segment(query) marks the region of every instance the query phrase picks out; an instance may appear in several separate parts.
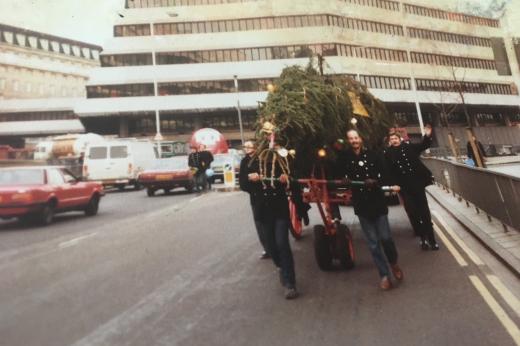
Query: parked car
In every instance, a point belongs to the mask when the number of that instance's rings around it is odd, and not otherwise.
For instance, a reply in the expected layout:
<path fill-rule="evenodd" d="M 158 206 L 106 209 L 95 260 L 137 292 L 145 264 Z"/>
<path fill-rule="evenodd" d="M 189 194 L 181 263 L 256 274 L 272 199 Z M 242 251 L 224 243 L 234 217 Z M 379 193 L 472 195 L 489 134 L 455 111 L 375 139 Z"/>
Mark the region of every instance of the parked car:
<path fill-rule="evenodd" d="M 63 212 L 81 210 L 89 217 L 97 214 L 100 200 L 104 193 L 103 187 L 100 183 L 88 182 L 83 182 L 74 177 L 66 168 L 49 166 L 39 166 L 37 167 L 17 167 L 0 169 L 0 218 L 4 219 L 17 218 L 21 220 L 36 221 L 44 225 L 50 224 L 55 214 Z"/>
<path fill-rule="evenodd" d="M 240 163 L 243 156 L 239 154 L 240 153 L 236 152 L 232 152 L 225 154 L 218 154 L 214 155 L 214 160 L 209 167 L 213 170 L 213 176 L 209 178 L 213 184 L 217 180 L 224 181 L 224 164 L 230 163 L 234 167 L 235 175 L 237 178 L 240 170 Z"/>
<path fill-rule="evenodd" d="M 157 190 L 163 190 L 167 194 L 172 190 L 178 187 L 184 187 L 188 192 L 192 192 L 195 186 L 195 179 L 193 173 L 188 165 L 188 156 L 178 156 L 174 157 L 161 159 L 156 160 L 152 169 L 143 172 L 139 174 L 138 181 L 142 186 L 146 187 L 148 196 L 153 196 Z"/>
<path fill-rule="evenodd" d="M 87 148 L 83 166 L 83 177 L 87 180 L 100 182 L 104 185 L 109 186 L 114 186 L 122 190 L 128 185 L 133 185 L 136 189 L 140 188 L 137 180 L 139 173 L 151 168 L 157 158 L 156 151 L 152 142 L 132 139 L 127 139 L 123 140 L 112 140 L 99 144 L 92 145 Z"/>

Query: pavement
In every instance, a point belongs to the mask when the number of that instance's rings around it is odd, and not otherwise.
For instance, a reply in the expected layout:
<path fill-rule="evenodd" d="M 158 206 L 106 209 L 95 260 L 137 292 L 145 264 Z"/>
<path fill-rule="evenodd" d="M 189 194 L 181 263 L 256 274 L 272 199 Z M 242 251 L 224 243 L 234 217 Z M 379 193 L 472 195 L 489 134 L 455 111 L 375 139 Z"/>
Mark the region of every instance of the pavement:
<path fill-rule="evenodd" d="M 351 271 L 321 272 L 314 261 L 312 227 L 305 228 L 302 240 L 292 242 L 300 299 L 285 301 L 274 264 L 267 260 L 259 260 L 260 248 L 252 220 L 248 196 L 241 192 L 195 194 L 177 193 L 149 198 L 143 190 L 110 193 L 101 202 L 99 215 L 90 219 L 77 212 L 58 216 L 53 226 L 42 228 L 25 226 L 12 222 L 0 222 L 0 345 L 342 345 L 520 345 L 520 283 L 517 277 L 432 199 L 432 209 L 447 227 L 435 225 L 442 246 L 439 252 L 421 252 L 402 207 L 391 207 L 389 217 L 406 279 L 390 292 L 381 292 L 378 287 L 378 276 L 351 208 L 342 207 L 343 218 L 353 232 L 357 266 Z M 311 224 L 320 224 L 315 206 L 311 214 Z"/>
<path fill-rule="evenodd" d="M 435 185 L 428 188 L 429 195 L 448 210 L 451 216 L 456 220 L 471 234 L 502 261 L 520 278 L 520 233 L 519 231 L 503 225 L 500 221 L 491 217 L 471 203 L 462 199 L 439 186 Z M 442 221 L 438 219 L 438 215 L 433 212 L 432 217 L 438 224 L 442 225 Z"/>

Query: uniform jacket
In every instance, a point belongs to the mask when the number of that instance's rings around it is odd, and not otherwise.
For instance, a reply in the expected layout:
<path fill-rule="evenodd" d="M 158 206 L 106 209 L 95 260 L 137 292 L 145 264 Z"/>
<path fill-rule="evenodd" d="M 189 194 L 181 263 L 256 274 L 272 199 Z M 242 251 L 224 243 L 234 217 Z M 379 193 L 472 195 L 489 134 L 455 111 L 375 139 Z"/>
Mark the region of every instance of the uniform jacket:
<path fill-rule="evenodd" d="M 205 151 L 201 151 L 195 152 L 190 154 L 188 158 L 188 165 L 191 167 L 197 168 L 199 173 L 205 172 L 205 170 L 209 168 L 211 163 L 213 160 L 213 156 L 210 151 L 203 150 Z"/>
<path fill-rule="evenodd" d="M 248 174 L 253 173 L 260 173 L 258 159 L 254 158 L 252 163 L 250 158 L 247 154 L 241 161 L 239 177 L 239 183 L 241 190 L 249 193 L 250 197 L 250 201 L 253 207 L 254 216 L 255 220 L 262 220 L 269 217 L 278 217 L 289 218 L 288 197 L 286 191 L 286 185 L 276 182 L 273 189 L 270 182 L 253 182 L 248 179 Z M 278 178 L 282 172 L 277 170 L 274 175 Z M 272 167 L 269 163 L 268 167 Z"/>
<path fill-rule="evenodd" d="M 380 153 L 363 148 L 358 156 L 351 148 L 341 154 L 338 158 L 338 168 L 341 174 L 352 181 L 363 181 L 367 179 L 372 179 L 377 180 L 379 186 L 393 184 L 386 168 L 383 157 Z M 352 201 L 354 208 L 355 214 L 361 216 L 368 218 L 375 218 L 379 216 L 388 214 L 388 209 L 383 191 L 378 187 L 372 188 L 352 186 Z"/>
<path fill-rule="evenodd" d="M 414 144 L 407 142 L 402 142 L 399 146 L 395 147 L 391 146 L 385 150 L 385 156 L 392 175 L 397 184 L 403 188 L 423 188 L 433 183 L 433 179 L 431 171 L 420 161 L 420 156 L 422 152 L 431 146 L 432 138 L 424 135 L 422 142 L 418 144 Z"/>

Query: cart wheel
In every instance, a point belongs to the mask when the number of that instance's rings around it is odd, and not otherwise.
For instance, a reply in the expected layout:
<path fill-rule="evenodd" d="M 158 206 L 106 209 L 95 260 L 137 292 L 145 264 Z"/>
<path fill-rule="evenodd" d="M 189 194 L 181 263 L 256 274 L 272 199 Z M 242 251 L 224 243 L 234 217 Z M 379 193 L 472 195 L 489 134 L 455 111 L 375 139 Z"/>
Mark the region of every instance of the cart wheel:
<path fill-rule="evenodd" d="M 314 228 L 314 234 L 315 236 L 314 241 L 315 255 L 317 263 L 320 269 L 324 271 L 328 271 L 332 269 L 332 254 L 330 246 L 330 241 L 329 237 L 325 234 L 325 227 L 322 225 L 315 225 Z"/>
<path fill-rule="evenodd" d="M 337 253 L 340 261 L 341 267 L 344 269 L 352 269 L 354 266 L 354 258 L 355 260 L 353 242 L 351 233 L 347 226 L 343 224 L 340 224 L 337 231 L 336 238 Z"/>
<path fill-rule="evenodd" d="M 303 231 L 303 227 L 300 218 L 299 218 L 297 213 L 295 204 L 289 199 L 290 222 L 290 231 L 293 237 L 297 240 L 301 238 L 302 236 Z"/>

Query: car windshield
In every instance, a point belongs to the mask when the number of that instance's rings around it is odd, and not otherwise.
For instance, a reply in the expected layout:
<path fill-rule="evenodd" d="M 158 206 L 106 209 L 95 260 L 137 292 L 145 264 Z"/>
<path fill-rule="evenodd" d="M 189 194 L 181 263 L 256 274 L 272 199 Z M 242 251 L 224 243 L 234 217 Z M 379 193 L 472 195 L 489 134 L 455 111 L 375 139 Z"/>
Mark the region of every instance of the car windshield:
<path fill-rule="evenodd" d="M 39 169 L 11 169 L 7 170 L 0 170 L 0 185 L 4 186 L 13 185 L 36 185 L 44 183 L 44 177 L 43 170 Z"/>
<path fill-rule="evenodd" d="M 176 157 L 161 159 L 156 160 L 153 167 L 154 170 L 173 170 L 188 169 L 188 157 L 186 156 L 178 156 Z"/>

